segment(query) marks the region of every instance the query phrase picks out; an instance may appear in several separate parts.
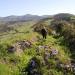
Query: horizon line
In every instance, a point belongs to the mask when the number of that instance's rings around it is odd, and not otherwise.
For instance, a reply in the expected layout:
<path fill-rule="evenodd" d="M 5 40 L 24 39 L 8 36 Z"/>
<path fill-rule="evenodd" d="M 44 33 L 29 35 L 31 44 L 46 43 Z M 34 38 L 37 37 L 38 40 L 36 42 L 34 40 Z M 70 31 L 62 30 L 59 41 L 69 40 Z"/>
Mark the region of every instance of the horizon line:
<path fill-rule="evenodd" d="M 17 15 L 15 14 L 11 15 L 13 14 L 5 16 L 0 16 L 0 17 L 4 17 L 15 16 L 20 16 L 29 15 L 40 16 L 45 16 L 49 15 L 50 16 L 58 14 L 70 14 L 75 15 L 75 14 L 71 13 L 66 13 L 60 12 L 62 13 L 50 14 L 42 14 L 44 15 L 36 14 L 27 14 Z"/>

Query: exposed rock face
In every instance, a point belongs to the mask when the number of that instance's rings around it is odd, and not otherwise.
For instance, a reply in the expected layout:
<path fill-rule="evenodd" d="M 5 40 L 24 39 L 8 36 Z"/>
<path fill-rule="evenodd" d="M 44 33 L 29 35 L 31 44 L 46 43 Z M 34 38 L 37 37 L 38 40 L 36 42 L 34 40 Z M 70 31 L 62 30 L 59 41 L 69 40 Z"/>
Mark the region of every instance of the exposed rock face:
<path fill-rule="evenodd" d="M 20 48 L 24 50 L 26 48 L 30 48 L 32 44 L 31 42 L 27 40 L 24 40 L 19 42 Z"/>
<path fill-rule="evenodd" d="M 32 44 L 31 42 L 27 40 L 22 40 L 24 41 L 20 41 L 16 43 L 9 47 L 8 48 L 8 52 L 11 52 L 20 51 L 20 52 L 27 48 L 30 48 Z"/>

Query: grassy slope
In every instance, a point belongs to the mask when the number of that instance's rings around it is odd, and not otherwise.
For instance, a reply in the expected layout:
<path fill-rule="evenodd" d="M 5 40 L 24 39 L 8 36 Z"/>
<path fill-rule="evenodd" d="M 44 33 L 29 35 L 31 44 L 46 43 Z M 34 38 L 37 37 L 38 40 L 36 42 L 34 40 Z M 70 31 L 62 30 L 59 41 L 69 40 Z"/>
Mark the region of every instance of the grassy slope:
<path fill-rule="evenodd" d="M 26 23 L 26 25 L 22 25 L 22 26 L 17 28 L 17 31 L 18 29 L 19 33 L 14 33 L 14 31 L 8 33 L 8 35 L 4 35 L 0 37 L 1 38 L 0 41 L 0 75 L 19 75 L 20 74 L 20 70 L 24 67 L 27 66 L 28 63 L 30 59 L 34 56 L 36 56 L 36 50 L 35 52 L 36 47 L 38 47 L 40 45 L 50 45 L 54 48 L 58 49 L 59 51 L 59 55 L 57 56 L 63 63 L 68 62 L 66 61 L 70 58 L 70 54 L 67 50 L 68 48 L 64 45 L 62 45 L 58 44 L 62 42 L 58 40 L 60 39 L 53 38 L 53 36 L 52 35 L 47 37 L 46 41 L 44 41 L 40 40 L 34 43 L 33 48 L 29 49 L 28 49 L 23 53 L 19 56 L 18 56 L 15 54 L 8 54 L 6 49 L 8 45 L 12 45 L 14 43 L 19 40 L 23 40 L 26 39 L 30 40 L 37 37 L 37 36 L 41 38 L 41 35 L 38 34 L 32 31 L 31 26 L 34 24 L 30 22 L 31 23 Z M 16 62 L 17 63 L 11 62 L 11 60 L 15 60 Z M 53 69 L 55 73 L 57 72 L 55 71 L 57 70 Z M 29 32 L 30 33 L 25 33 L 25 32 Z M 58 74 L 61 75 L 61 73 Z M 53 59 L 52 61 L 54 61 Z"/>

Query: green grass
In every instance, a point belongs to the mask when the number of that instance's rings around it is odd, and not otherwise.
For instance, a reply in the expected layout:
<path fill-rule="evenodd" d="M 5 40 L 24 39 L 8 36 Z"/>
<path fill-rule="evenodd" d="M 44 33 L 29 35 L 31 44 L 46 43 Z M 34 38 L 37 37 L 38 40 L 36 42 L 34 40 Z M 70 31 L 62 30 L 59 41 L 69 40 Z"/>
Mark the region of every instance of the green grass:
<path fill-rule="evenodd" d="M 40 45 L 49 45 L 53 48 L 57 49 L 59 52 L 60 53 L 56 56 L 62 63 L 66 63 L 69 58 L 70 60 L 70 51 L 69 53 L 68 49 L 64 43 L 64 45 L 60 45 L 60 43 L 63 41 L 59 39 L 61 38 L 55 38 L 51 35 L 46 37 L 48 38 L 45 40 L 42 39 L 41 35 L 37 34 L 39 33 L 33 32 L 31 27 L 33 24 L 32 22 L 32 25 L 30 21 L 30 23 L 26 23 L 26 25 L 23 25 L 19 27 L 17 27 L 18 32 L 19 31 L 18 33 L 14 33 L 14 31 L 8 33 L 8 35 L 4 35 L 0 37 L 1 38 L 0 41 L 0 75 L 17 75 L 21 74 L 21 70 L 27 66 L 29 61 L 30 61 L 31 58 L 35 56 L 39 58 L 37 59 L 42 59 L 43 61 L 43 57 L 42 56 L 44 55 L 38 56 L 37 54 L 35 50 L 36 50 L 36 46 L 37 47 Z M 34 38 L 37 38 L 38 36 L 39 40 L 39 41 L 34 42 L 33 46 L 32 47 L 32 48 L 27 49 L 19 56 L 18 56 L 15 54 L 11 54 L 7 53 L 7 47 L 10 46 L 16 42 L 22 40 L 26 40 L 24 39 L 30 40 Z M 54 68 L 50 69 L 50 71 L 45 68 L 48 66 L 42 67 L 42 68 L 44 75 L 48 75 L 49 72 L 52 73 L 54 74 L 52 75 L 63 75 L 63 74 L 60 70 L 59 72 L 55 69 L 56 61 L 53 59 L 49 60 L 49 62 L 51 62 L 54 66 Z M 40 54 L 43 54 L 43 50 L 42 53 Z M 26 33 L 27 32 L 29 33 Z M 14 61 L 11 61 L 12 60 Z"/>
<path fill-rule="evenodd" d="M 13 66 L 9 65 L 11 64 L 6 64 L 0 63 L 0 75 L 19 75 L 19 69 L 17 67 Z"/>

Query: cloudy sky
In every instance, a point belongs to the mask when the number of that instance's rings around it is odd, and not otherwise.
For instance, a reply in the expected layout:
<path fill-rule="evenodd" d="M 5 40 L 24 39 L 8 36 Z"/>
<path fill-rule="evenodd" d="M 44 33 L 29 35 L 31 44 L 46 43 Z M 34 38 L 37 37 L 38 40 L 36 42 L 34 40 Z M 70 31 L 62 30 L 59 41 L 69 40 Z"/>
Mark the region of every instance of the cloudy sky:
<path fill-rule="evenodd" d="M 0 16 L 4 16 L 15 15 L 23 15 L 27 14 L 40 15 L 51 15 L 59 13 L 68 13 L 75 14 L 75 0 L 0 0 Z"/>

